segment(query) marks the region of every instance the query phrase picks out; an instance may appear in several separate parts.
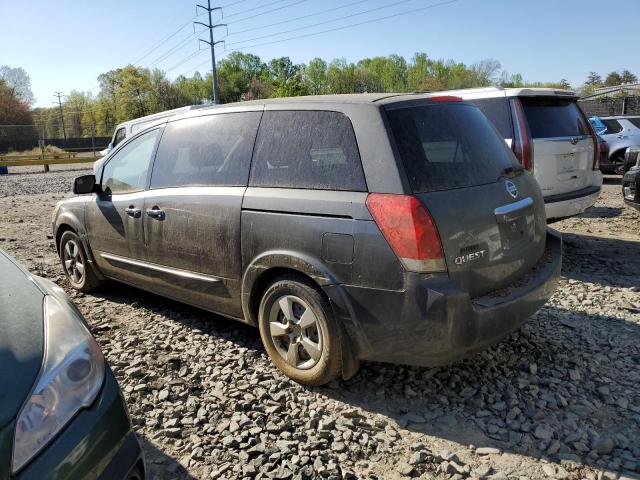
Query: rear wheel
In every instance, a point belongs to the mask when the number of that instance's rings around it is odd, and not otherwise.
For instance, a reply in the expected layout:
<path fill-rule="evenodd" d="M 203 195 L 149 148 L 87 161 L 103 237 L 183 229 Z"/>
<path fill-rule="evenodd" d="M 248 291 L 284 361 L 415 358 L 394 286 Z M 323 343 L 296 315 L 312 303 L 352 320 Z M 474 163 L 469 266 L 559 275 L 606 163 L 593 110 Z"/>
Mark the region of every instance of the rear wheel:
<path fill-rule="evenodd" d="M 74 231 L 66 231 L 62 236 L 60 242 L 60 256 L 63 268 L 66 275 L 73 288 L 84 292 L 88 292 L 99 286 L 100 282 L 92 266 L 87 260 L 87 256 L 79 236 Z"/>
<path fill-rule="evenodd" d="M 624 175 L 625 171 L 624 167 L 625 161 L 624 155 L 619 154 L 612 158 L 613 169 L 615 174 L 620 175 Z"/>
<path fill-rule="evenodd" d="M 262 341 L 269 356 L 276 366 L 287 376 L 298 383 L 313 386 L 322 385 L 340 377 L 342 373 L 340 332 L 328 301 L 319 289 L 305 278 L 292 275 L 281 277 L 272 283 L 263 294 L 259 309 L 259 325 Z"/>

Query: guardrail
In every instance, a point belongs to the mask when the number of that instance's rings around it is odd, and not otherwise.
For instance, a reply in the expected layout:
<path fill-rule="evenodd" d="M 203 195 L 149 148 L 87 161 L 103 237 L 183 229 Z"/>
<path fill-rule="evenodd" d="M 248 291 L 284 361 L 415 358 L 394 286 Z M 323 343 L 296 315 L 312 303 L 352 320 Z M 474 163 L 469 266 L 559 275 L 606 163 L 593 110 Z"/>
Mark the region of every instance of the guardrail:
<path fill-rule="evenodd" d="M 0 156 L 0 167 L 19 166 L 32 166 L 62 164 L 91 163 L 101 158 L 101 156 L 90 156 L 78 157 L 77 154 L 71 153 L 58 153 L 60 154 L 36 155 L 10 155 Z"/>

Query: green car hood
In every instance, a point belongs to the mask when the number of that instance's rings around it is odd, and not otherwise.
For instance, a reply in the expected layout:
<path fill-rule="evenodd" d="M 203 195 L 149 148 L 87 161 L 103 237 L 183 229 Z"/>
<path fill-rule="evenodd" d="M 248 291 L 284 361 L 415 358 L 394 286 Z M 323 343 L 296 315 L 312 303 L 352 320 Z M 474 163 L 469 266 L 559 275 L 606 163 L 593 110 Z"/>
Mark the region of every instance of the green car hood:
<path fill-rule="evenodd" d="M 44 328 L 43 315 L 43 306 L 44 294 L 31 277 L 0 249 L 0 431 L 16 417 L 23 403 L 29 394 L 37 378 L 43 359 Z"/>

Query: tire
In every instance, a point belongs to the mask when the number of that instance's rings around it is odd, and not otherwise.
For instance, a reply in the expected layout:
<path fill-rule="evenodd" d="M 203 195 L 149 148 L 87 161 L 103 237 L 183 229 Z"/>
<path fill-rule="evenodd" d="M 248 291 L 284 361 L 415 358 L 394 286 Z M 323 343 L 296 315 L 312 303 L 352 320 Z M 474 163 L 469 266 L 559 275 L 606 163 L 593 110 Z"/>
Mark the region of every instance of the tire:
<path fill-rule="evenodd" d="M 341 331 L 334 318 L 330 304 L 318 287 L 304 277 L 293 275 L 287 275 L 279 278 L 269 285 L 262 297 L 259 308 L 258 320 L 261 338 L 268 355 L 279 370 L 291 379 L 301 384 L 312 386 L 321 386 L 339 378 L 342 373 Z"/>
<path fill-rule="evenodd" d="M 625 171 L 625 159 L 624 155 L 619 155 L 619 154 L 615 156 L 617 157 L 612 158 L 613 169 L 613 173 L 619 175 L 624 175 Z"/>
<path fill-rule="evenodd" d="M 60 258 L 64 272 L 72 287 L 83 292 L 88 292 L 98 287 L 101 283 L 96 273 L 92 264 L 87 260 L 87 256 L 79 236 L 74 231 L 68 230 L 62 236 L 60 242 Z"/>
<path fill-rule="evenodd" d="M 140 465 L 136 465 L 129 473 L 127 479 L 128 480 L 144 480 L 145 477 L 144 472 Z"/>

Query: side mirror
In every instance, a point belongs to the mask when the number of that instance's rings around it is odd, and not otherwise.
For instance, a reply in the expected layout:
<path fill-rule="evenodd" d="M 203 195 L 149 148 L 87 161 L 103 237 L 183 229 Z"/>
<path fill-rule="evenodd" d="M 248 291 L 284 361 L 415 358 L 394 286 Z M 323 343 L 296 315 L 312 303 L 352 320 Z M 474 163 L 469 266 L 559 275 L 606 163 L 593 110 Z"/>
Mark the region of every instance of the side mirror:
<path fill-rule="evenodd" d="M 75 178 L 73 186 L 73 194 L 89 194 L 97 191 L 96 180 L 95 175 L 91 174 L 90 175 L 86 175 Z"/>

